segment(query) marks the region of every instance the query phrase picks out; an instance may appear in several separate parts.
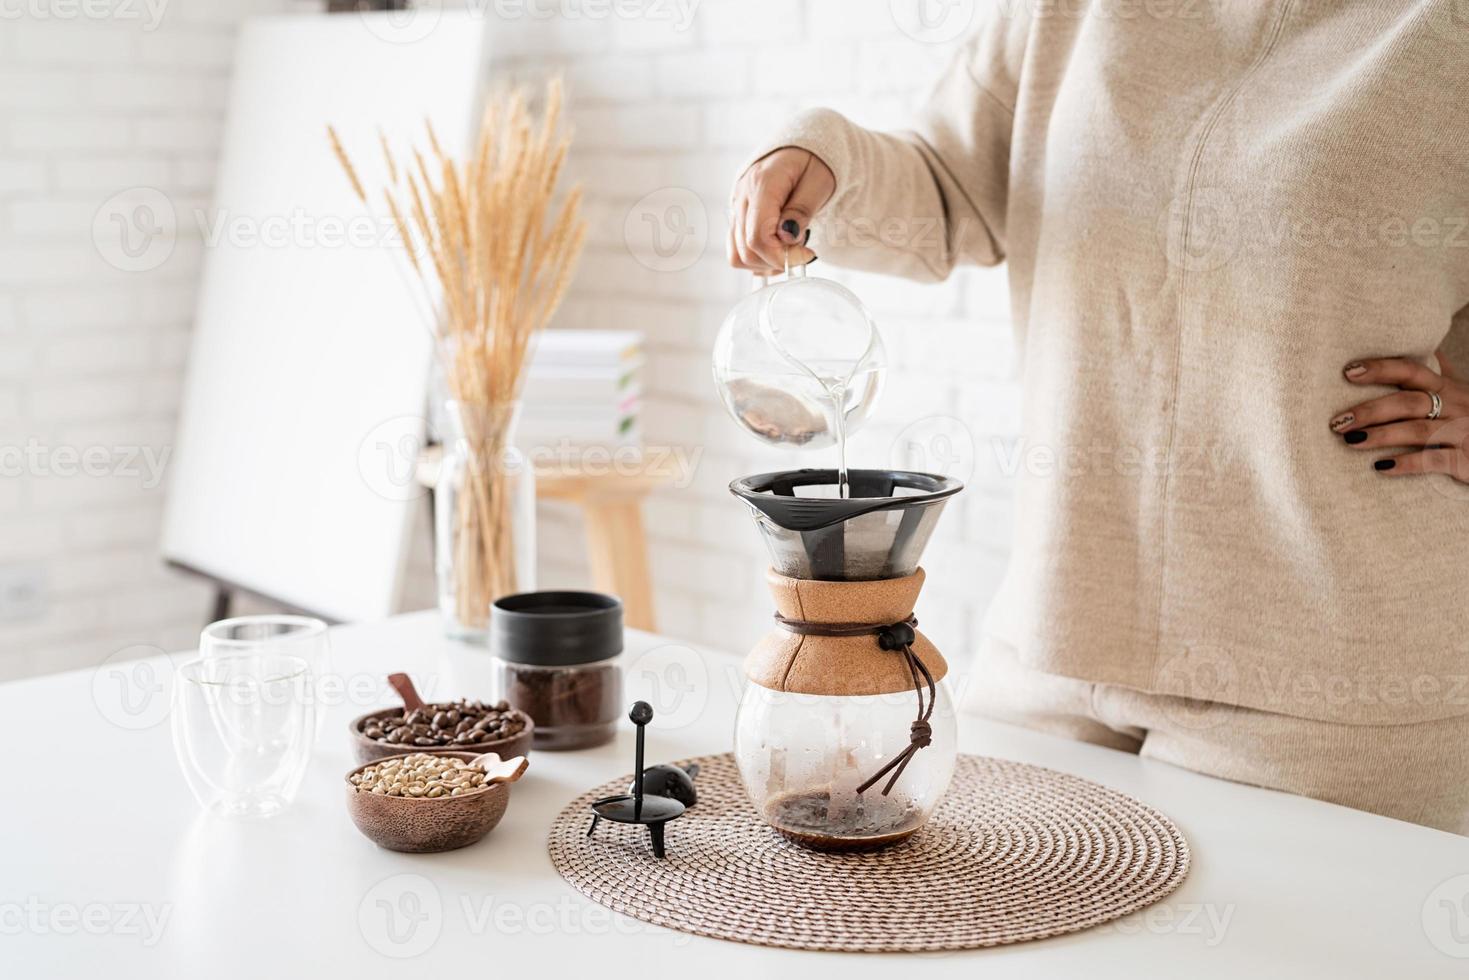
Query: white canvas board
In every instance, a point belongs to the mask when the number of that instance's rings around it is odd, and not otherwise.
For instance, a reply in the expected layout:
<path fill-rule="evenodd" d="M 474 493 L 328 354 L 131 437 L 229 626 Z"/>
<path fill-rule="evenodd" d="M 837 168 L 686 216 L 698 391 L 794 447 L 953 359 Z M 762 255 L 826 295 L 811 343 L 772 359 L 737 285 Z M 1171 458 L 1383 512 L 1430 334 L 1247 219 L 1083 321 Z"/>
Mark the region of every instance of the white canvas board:
<path fill-rule="evenodd" d="M 399 246 L 369 223 L 329 148 L 325 127 L 337 126 L 371 196 L 387 176 L 377 136 L 379 126 L 394 140 L 422 140 L 426 115 L 450 155 L 464 156 L 478 114 L 487 55 L 483 18 L 444 13 L 427 34 L 406 36 L 368 14 L 270 17 L 248 23 L 239 40 L 212 219 L 228 232 L 206 250 L 162 543 L 165 557 L 207 575 L 335 620 L 365 620 L 392 614 L 401 583 L 413 507 L 425 506 L 412 480 L 411 450 L 422 437 L 433 344 Z"/>

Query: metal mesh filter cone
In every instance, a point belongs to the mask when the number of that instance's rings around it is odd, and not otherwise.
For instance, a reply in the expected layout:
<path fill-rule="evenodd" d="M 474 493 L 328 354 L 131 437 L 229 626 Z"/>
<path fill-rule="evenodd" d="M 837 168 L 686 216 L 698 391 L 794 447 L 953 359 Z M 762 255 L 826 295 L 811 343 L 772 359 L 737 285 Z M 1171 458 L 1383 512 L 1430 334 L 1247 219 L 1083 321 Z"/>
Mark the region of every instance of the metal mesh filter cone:
<path fill-rule="evenodd" d="M 748 505 L 770 554 L 773 568 L 783 576 L 806 579 L 856 581 L 903 577 L 914 572 L 948 498 L 963 489 L 959 480 L 917 472 L 855 469 L 850 471 L 850 498 L 839 498 L 836 470 L 805 469 L 755 475 L 733 481 L 729 488 Z"/>

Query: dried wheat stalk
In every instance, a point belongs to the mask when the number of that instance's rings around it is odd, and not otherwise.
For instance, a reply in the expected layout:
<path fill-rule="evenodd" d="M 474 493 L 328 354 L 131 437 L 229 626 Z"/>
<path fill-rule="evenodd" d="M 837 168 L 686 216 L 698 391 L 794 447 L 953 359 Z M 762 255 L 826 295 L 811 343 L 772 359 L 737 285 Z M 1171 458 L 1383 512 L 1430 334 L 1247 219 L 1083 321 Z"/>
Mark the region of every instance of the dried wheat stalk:
<path fill-rule="evenodd" d="M 428 158 L 416 149 L 400 160 L 379 132 L 390 182 L 382 191 L 388 214 L 407 249 L 409 264 L 431 301 L 449 390 L 457 403 L 471 462 L 456 516 L 456 602 L 459 621 L 466 626 L 484 626 L 492 600 L 516 590 L 507 476 L 500 463 L 531 344 L 563 298 L 585 239 L 586 225 L 580 216 L 581 190 L 573 187 L 557 205 L 556 191 L 570 139 L 559 130 L 562 90 L 558 80 L 547 85 L 544 112 L 535 120 L 521 91 L 488 100 L 471 159 L 461 164 L 447 157 L 431 126 L 427 126 Z M 329 141 L 359 200 L 368 205 L 368 196 L 334 128 L 328 127 Z"/>

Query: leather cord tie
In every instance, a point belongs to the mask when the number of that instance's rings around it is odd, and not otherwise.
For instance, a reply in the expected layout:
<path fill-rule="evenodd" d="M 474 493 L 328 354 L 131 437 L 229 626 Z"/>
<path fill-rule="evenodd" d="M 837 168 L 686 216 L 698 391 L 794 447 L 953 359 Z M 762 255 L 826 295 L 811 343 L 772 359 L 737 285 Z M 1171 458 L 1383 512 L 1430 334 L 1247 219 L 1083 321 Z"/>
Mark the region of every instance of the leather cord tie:
<path fill-rule="evenodd" d="M 936 703 L 936 684 L 928 668 L 912 649 L 916 636 L 917 619 L 911 614 L 900 622 L 889 624 L 825 623 L 788 619 L 776 612 L 775 619 L 778 625 L 792 634 L 836 637 L 875 636 L 880 649 L 902 653 L 909 671 L 918 703 L 917 717 L 910 727 L 910 742 L 902 751 L 856 789 L 859 794 L 864 793 L 886 775 L 891 774 L 881 793 L 887 797 L 913 756 L 921 749 L 931 744 L 932 736 L 930 721 Z"/>

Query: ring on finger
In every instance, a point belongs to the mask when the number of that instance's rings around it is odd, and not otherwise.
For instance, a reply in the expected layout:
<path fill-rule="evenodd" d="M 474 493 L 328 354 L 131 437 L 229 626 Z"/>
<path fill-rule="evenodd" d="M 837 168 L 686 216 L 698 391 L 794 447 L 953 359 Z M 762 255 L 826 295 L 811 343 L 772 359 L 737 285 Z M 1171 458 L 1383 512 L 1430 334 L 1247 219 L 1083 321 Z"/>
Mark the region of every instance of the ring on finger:
<path fill-rule="evenodd" d="M 1441 396 L 1438 392 L 1428 391 L 1427 393 L 1431 400 L 1431 408 L 1426 417 L 1429 420 L 1437 420 L 1441 415 L 1443 404 Z"/>

